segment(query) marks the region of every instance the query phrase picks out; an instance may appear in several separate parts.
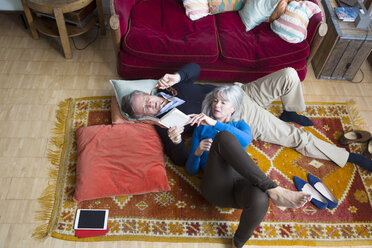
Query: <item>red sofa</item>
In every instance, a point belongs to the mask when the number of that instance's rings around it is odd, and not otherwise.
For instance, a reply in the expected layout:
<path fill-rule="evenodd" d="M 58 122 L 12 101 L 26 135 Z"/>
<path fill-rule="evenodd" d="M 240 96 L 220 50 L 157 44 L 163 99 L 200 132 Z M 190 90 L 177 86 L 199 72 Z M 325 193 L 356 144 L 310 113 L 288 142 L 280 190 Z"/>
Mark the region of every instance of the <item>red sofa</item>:
<path fill-rule="evenodd" d="M 293 67 L 298 73 L 300 79 L 304 80 L 307 71 L 307 67 L 325 35 L 326 25 L 322 20 L 322 13 L 314 15 L 309 22 L 307 39 L 297 44 L 292 44 L 283 40 L 272 31 L 269 24 L 265 22 L 248 32 L 236 11 L 207 16 L 196 21 L 191 21 L 186 15 L 182 0 L 111 0 L 111 10 L 112 14 L 110 21 L 115 49 L 117 56 L 117 69 L 120 76 L 125 79 L 159 78 L 165 73 L 174 71 L 188 62 L 194 62 L 199 64 L 202 70 L 199 79 L 204 80 L 249 82 L 270 73 L 286 67 Z"/>

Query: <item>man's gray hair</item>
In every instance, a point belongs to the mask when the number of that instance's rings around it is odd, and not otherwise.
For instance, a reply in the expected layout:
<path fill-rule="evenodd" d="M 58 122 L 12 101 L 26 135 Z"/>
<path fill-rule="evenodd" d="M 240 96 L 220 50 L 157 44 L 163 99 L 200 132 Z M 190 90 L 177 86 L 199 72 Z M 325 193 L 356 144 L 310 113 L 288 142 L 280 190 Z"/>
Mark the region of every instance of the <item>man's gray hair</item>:
<path fill-rule="evenodd" d="M 243 98 L 244 93 L 240 86 L 236 85 L 232 85 L 234 86 L 224 86 L 216 87 L 212 92 L 208 93 L 203 101 L 202 106 L 202 112 L 212 118 L 214 118 L 212 111 L 212 105 L 214 98 L 215 98 L 219 95 L 220 95 L 226 100 L 230 101 L 232 104 L 235 110 L 231 117 L 230 121 L 234 121 L 232 122 L 239 121 L 241 118 L 241 109 Z"/>
<path fill-rule="evenodd" d="M 135 113 L 134 109 L 133 108 L 133 97 L 136 95 L 142 95 L 146 94 L 145 92 L 137 90 L 135 90 L 132 92 L 122 97 L 121 102 L 121 110 L 128 114 L 129 117 L 132 118 L 137 119 L 143 117 Z"/>

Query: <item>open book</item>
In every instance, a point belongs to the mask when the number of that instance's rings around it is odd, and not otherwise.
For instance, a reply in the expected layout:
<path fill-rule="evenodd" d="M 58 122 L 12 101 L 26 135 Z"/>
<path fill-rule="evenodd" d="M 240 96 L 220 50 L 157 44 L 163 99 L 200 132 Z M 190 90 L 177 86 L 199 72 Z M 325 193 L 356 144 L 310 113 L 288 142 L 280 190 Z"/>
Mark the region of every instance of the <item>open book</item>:
<path fill-rule="evenodd" d="M 173 108 L 172 110 L 167 113 L 162 117 L 160 119 L 155 117 L 145 117 L 147 118 L 141 121 L 142 122 L 158 125 L 163 127 L 168 128 L 175 126 L 181 127 L 187 125 L 190 119 L 190 117 L 182 112 L 176 108 Z"/>

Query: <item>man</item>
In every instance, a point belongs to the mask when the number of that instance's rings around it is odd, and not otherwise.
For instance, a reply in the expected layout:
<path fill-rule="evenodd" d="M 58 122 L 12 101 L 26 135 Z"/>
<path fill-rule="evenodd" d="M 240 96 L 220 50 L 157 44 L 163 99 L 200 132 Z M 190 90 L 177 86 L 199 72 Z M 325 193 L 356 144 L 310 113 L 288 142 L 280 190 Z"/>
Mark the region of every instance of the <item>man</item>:
<path fill-rule="evenodd" d="M 173 105 L 170 107 L 177 107 L 178 109 L 186 114 L 199 113 L 201 110 L 201 104 L 206 94 L 216 87 L 212 85 L 207 85 L 193 84 L 201 72 L 198 64 L 191 63 L 184 66 L 177 72 L 173 74 L 165 74 L 158 82 L 158 92 L 165 93 L 163 96 L 145 94 L 142 92 L 134 92 L 131 94 L 124 97 L 121 102 L 121 109 L 133 118 L 145 116 L 155 116 L 160 117 L 170 110 L 170 108 L 163 113 L 158 114 L 165 105 Z M 165 154 L 176 164 L 180 166 L 184 166 L 188 157 L 188 152 L 182 139 L 178 144 L 174 144 L 168 136 L 168 130 L 155 125 L 156 130 L 159 135 L 163 145 Z M 165 89 L 171 86 L 178 92 L 177 96 L 172 98 L 169 103 L 164 97 L 168 98 L 170 93 Z M 184 127 L 184 133 L 190 133 L 192 134 L 194 127 L 188 125 Z"/>
<path fill-rule="evenodd" d="M 313 125 L 312 121 L 305 116 L 299 115 L 295 111 L 304 111 L 306 107 L 304 101 L 301 83 L 295 70 L 291 68 L 286 68 L 244 85 L 238 83 L 246 93 L 243 102 L 242 119 L 251 127 L 253 139 L 276 144 L 292 148 L 306 156 L 322 159 L 331 160 L 341 167 L 350 161 L 372 172 L 372 161 L 364 157 L 360 154 L 350 153 L 344 149 L 319 139 L 310 133 L 295 127 L 286 122 L 295 122 L 303 126 L 309 126 Z M 191 63 L 183 67 L 177 72 L 173 74 L 165 74 L 158 82 L 157 86 L 160 90 L 172 87 L 178 91 L 178 96 L 170 102 L 165 99 L 170 96 L 152 96 L 142 92 L 136 92 L 124 97 L 121 105 L 122 109 L 132 117 L 151 116 L 160 116 L 175 106 L 186 114 L 201 113 L 201 104 L 206 94 L 216 86 L 193 84 L 200 72 L 200 68 L 197 64 Z M 173 127 L 168 130 L 157 126 L 156 129 L 162 141 L 165 152 L 176 165 L 184 166 L 188 156 L 188 152 L 181 138 L 181 133 L 191 133 L 194 128 L 188 125 L 184 128 Z M 273 101 L 280 97 L 283 105 L 283 112 L 279 119 L 264 109 Z"/>

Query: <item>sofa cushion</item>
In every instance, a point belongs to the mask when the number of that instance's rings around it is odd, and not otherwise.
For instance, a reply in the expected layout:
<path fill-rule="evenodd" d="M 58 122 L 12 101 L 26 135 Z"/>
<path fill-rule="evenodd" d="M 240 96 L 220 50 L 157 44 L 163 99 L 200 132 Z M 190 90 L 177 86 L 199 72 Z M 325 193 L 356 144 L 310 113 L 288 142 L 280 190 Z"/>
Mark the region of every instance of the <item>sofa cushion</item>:
<path fill-rule="evenodd" d="M 289 66 L 293 67 L 297 72 L 302 82 L 306 75 L 307 70 L 306 63 L 306 58 L 301 59 L 297 62 L 287 65 L 279 65 L 275 67 L 266 67 L 254 68 L 239 64 L 240 63 L 229 63 L 221 59 L 221 58 L 212 63 L 198 63 L 201 67 L 201 72 L 197 80 L 208 80 L 226 82 L 226 81 L 233 82 L 237 81 L 247 83 L 271 73 Z M 173 63 L 159 62 L 141 59 L 121 50 L 119 55 L 118 68 L 118 74 L 122 77 L 127 79 L 152 78 L 158 78 L 162 77 L 166 73 L 178 71 L 185 63 Z"/>
<path fill-rule="evenodd" d="M 217 34 L 214 16 L 208 16 L 196 21 L 192 21 L 187 17 L 181 0 L 152 0 L 138 2 L 132 9 L 129 27 L 127 32 L 122 42 L 122 49 L 138 57 L 155 61 L 172 62 L 181 62 L 185 63 L 190 62 L 212 62 L 216 60 L 219 54 L 218 49 Z"/>
<path fill-rule="evenodd" d="M 237 12 L 227 12 L 215 16 L 219 36 L 221 59 L 226 62 L 238 65 L 243 65 L 258 69 L 263 68 L 269 69 L 274 67 L 283 66 L 289 66 L 302 60 L 306 60 L 310 49 L 309 45 L 306 41 L 295 44 L 291 44 L 285 41 L 273 33 L 269 23 L 265 22 L 248 32 L 245 32 L 245 26 L 240 20 L 240 18 Z"/>

